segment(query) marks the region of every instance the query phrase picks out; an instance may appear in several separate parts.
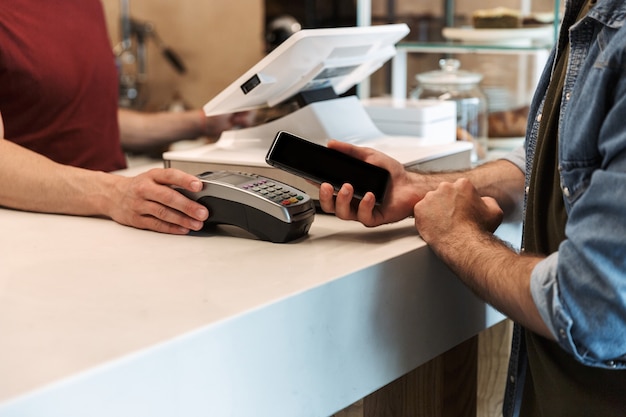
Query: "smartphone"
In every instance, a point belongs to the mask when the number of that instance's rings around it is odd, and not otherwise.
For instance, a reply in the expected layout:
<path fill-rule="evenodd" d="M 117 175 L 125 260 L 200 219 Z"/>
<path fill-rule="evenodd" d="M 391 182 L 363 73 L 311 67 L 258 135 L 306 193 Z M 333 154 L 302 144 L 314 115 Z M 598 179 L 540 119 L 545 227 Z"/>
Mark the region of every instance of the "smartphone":
<path fill-rule="evenodd" d="M 301 177 L 316 183 L 328 182 L 338 191 L 344 183 L 350 183 L 354 189 L 354 196 L 361 199 L 368 191 L 374 194 L 377 204 L 381 204 L 384 198 L 390 176 L 389 172 L 385 169 L 368 163 L 336 150 L 318 144 L 284 131 L 279 131 L 276 136 L 266 156 L 266 162 L 270 165 Z"/>

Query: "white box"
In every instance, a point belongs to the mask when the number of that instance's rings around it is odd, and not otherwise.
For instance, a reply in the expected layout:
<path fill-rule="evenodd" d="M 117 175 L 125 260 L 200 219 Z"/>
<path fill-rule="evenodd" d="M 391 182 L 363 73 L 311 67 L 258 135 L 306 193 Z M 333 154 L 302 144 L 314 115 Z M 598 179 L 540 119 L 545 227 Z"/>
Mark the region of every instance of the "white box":
<path fill-rule="evenodd" d="M 418 100 L 414 99 L 398 100 L 387 97 L 379 97 L 362 100 L 364 108 L 376 126 L 384 133 L 390 135 L 415 136 L 425 139 L 428 143 L 437 144 L 450 143 L 456 141 L 456 105 L 453 101 L 430 100 Z"/>

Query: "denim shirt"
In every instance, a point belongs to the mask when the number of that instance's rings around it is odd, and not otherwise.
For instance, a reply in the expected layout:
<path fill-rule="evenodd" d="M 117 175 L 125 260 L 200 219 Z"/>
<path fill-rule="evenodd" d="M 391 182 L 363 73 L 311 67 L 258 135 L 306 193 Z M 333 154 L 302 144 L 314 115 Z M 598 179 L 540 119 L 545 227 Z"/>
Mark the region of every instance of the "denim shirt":
<path fill-rule="evenodd" d="M 583 0 L 567 0 L 558 45 L 552 52 L 538 85 L 531 107 L 526 138 L 526 167 L 522 165 L 520 152 L 507 158 L 529 174 L 535 148 L 543 101 L 556 55 L 567 40 L 569 27 L 570 52 L 559 118 L 559 168 L 561 188 L 567 213 L 566 240 L 561 243 L 559 250 L 540 262 L 531 273 L 531 293 L 539 312 L 561 347 L 585 365 L 613 369 L 626 369 L 626 25 L 626 2 L 622 0 L 599 0 L 584 19 L 573 25 Z"/>

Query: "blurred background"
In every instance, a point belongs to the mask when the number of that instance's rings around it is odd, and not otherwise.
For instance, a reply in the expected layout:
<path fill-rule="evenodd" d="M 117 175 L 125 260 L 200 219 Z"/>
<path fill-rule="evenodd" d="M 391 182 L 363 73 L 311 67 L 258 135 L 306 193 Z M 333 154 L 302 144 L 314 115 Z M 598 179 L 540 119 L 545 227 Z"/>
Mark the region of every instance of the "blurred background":
<path fill-rule="evenodd" d="M 133 106 L 146 110 L 161 110 L 179 106 L 200 107 L 258 61 L 276 43 L 289 34 L 288 22 L 294 21 L 303 28 L 350 26 L 356 25 L 356 0 L 317 1 L 313 0 L 240 0 L 227 2 L 211 0 L 103 0 L 107 18 L 112 47 L 119 49 L 122 41 L 121 7 L 126 1 L 130 16 L 138 25 L 134 28 L 145 29 L 145 79 L 141 80 L 142 96 Z M 474 10 L 496 7 L 529 8 L 534 12 L 549 12 L 555 8 L 554 0 L 489 0 L 372 0 L 372 23 L 377 24 L 400 22 L 407 23 L 412 29 L 407 41 L 433 42 L 442 41 L 441 29 L 448 24 L 451 17 L 455 26 L 467 25 Z M 519 72 L 521 65 L 535 65 L 526 58 L 520 65 L 519 57 L 508 55 L 462 54 L 456 57 L 461 61 L 461 68 L 484 74 L 482 88 L 496 91 L 499 96 L 506 95 L 506 91 L 515 90 L 516 80 L 510 74 Z M 438 69 L 438 61 L 444 54 L 430 53 L 409 54 L 407 69 L 407 93 L 416 85 L 415 74 Z M 389 68 L 372 76 L 372 96 L 390 93 Z M 514 107 L 524 105 L 532 91 L 522 97 L 507 97 L 508 103 L 501 106 Z M 164 53 L 164 49 L 173 53 L 184 66 L 184 73 L 175 67 Z"/>

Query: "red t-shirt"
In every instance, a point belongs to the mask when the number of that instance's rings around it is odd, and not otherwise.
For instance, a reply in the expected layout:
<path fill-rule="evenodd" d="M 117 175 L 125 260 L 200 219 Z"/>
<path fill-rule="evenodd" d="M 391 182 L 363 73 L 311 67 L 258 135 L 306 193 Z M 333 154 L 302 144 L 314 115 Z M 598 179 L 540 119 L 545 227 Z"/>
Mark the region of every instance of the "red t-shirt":
<path fill-rule="evenodd" d="M 1 0 L 0 5 L 0 112 L 4 121 L 5 138 L 61 163 L 96 170 L 110 171 L 126 167 L 126 162 L 120 143 L 117 115 L 118 103 L 118 81 L 114 58 L 108 37 L 102 5 L 99 0 Z"/>

